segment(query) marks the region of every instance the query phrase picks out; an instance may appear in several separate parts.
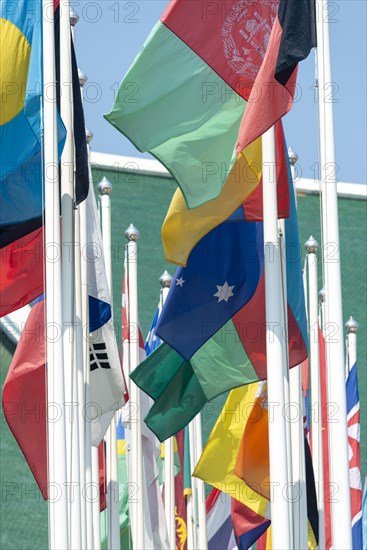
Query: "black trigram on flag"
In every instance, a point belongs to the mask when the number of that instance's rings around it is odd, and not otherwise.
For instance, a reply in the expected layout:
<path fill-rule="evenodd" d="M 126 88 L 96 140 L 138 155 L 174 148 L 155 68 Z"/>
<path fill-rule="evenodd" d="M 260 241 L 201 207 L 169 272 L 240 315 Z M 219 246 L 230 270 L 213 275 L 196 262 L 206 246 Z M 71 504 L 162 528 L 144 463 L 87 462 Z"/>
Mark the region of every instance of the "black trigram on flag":
<path fill-rule="evenodd" d="M 95 343 L 90 345 L 90 370 L 91 372 L 99 368 L 110 369 L 111 367 L 108 360 L 108 356 L 106 346 L 104 342 L 99 343 Z"/>

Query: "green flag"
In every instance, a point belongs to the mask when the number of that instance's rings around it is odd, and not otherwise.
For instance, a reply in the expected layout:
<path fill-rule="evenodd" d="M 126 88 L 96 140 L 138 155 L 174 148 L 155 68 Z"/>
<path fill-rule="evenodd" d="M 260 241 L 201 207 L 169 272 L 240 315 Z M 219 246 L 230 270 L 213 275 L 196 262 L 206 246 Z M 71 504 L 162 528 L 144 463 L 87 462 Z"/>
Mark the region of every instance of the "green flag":
<path fill-rule="evenodd" d="M 160 21 L 154 28 L 123 80 L 111 111 L 105 118 L 131 141 L 139 151 L 149 152 L 166 166 L 180 187 L 189 208 L 197 207 L 218 196 L 236 160 L 235 148 L 240 124 L 246 104 L 245 100 L 239 95 L 191 49 Z"/>
<path fill-rule="evenodd" d="M 131 377 L 137 385 L 155 401 L 148 414 L 145 418 L 145 422 L 162 442 L 186 426 L 203 407 L 206 403 L 222 393 L 226 392 L 235 387 L 256 381 L 259 377 L 239 340 L 231 320 L 195 353 L 190 361 L 186 361 L 174 350 L 164 342 L 132 372 Z"/>

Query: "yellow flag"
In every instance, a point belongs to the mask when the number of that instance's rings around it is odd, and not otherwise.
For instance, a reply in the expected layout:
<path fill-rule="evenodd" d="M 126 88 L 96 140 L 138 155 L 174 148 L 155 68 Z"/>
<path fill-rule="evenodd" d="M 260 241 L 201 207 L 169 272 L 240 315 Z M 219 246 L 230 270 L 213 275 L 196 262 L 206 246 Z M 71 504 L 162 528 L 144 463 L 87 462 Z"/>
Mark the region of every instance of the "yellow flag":
<path fill-rule="evenodd" d="M 240 465 L 237 461 L 247 422 L 252 416 L 254 409 L 258 410 L 257 415 L 260 419 L 263 413 L 263 397 L 266 390 L 266 383 L 259 382 L 237 388 L 231 391 L 224 407 L 212 431 L 193 475 L 224 492 L 244 504 L 254 512 L 263 517 L 270 518 L 270 502 L 258 491 L 254 490 L 245 480 L 239 469 Z M 268 454 L 268 442 L 263 440 L 264 452 Z"/>
<path fill-rule="evenodd" d="M 259 138 L 238 155 L 233 167 L 228 175 L 221 192 L 217 198 L 193 209 L 188 209 L 181 190 L 177 189 L 174 195 L 162 227 L 162 238 L 166 260 L 185 267 L 189 254 L 198 241 L 212 229 L 227 219 L 252 193 L 260 183 L 262 172 L 262 146 L 261 138 Z M 216 167 L 220 170 L 224 167 Z"/>

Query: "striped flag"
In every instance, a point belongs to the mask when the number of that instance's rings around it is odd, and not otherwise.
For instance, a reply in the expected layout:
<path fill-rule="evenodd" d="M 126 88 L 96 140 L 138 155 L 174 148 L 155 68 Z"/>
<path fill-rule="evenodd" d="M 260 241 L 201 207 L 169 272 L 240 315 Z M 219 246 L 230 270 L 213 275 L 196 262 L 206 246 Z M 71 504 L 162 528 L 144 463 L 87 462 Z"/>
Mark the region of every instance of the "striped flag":
<path fill-rule="evenodd" d="M 208 550 L 216 550 L 220 548 L 224 550 L 231 550 L 237 548 L 233 528 L 231 516 L 231 497 L 225 493 L 214 487 L 207 498 L 206 504 L 207 520 Z"/>
<path fill-rule="evenodd" d="M 349 469 L 351 498 L 352 520 L 352 531 L 353 549 L 356 550 L 362 549 L 362 486 L 360 466 L 360 408 L 358 388 L 357 367 L 357 363 L 355 363 L 349 372 L 346 384 L 347 404 L 347 417 L 348 433 L 349 455 Z"/>

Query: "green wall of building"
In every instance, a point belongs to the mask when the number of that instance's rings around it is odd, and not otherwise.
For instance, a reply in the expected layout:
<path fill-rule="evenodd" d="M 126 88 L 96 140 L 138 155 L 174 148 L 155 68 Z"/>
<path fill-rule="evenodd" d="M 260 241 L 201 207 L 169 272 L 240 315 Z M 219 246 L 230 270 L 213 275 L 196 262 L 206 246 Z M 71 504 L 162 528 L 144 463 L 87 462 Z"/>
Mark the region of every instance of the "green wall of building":
<path fill-rule="evenodd" d="M 131 222 L 140 230 L 138 275 L 139 289 L 139 316 L 143 335 L 146 336 L 159 298 L 160 286 L 158 280 L 165 268 L 174 276 L 175 266 L 164 261 L 160 233 L 160 228 L 175 188 L 173 181 L 169 179 L 108 171 L 94 170 L 93 174 L 96 185 L 104 174 L 113 183 L 112 202 L 112 243 L 114 318 L 118 338 L 121 343 L 121 289 L 123 273 L 124 249 L 126 242 L 124 231 Z M 22 550 L 47 549 L 47 506 L 42 499 L 26 463 L 2 415 L 0 433 L 0 471 L 2 492 L 0 518 L 0 546 L 2 550 L 18 549 Z M 367 326 L 366 281 L 367 265 L 365 246 L 367 235 L 366 201 L 341 199 L 339 204 L 343 290 L 343 312 L 345 321 L 351 315 L 359 322 L 358 345 L 359 380 L 362 428 L 362 476 L 366 474 L 366 356 L 366 330 Z M 298 196 L 298 209 L 301 245 L 311 234 L 321 242 L 319 207 L 318 196 Z M 203 412 L 203 434 L 206 439 L 225 398 L 225 394 Z M 0 342 L 1 378 L 2 385 L 10 363 L 12 350 L 4 339 Z"/>

